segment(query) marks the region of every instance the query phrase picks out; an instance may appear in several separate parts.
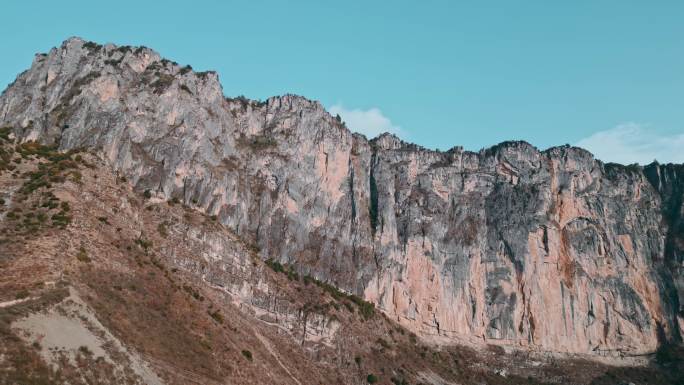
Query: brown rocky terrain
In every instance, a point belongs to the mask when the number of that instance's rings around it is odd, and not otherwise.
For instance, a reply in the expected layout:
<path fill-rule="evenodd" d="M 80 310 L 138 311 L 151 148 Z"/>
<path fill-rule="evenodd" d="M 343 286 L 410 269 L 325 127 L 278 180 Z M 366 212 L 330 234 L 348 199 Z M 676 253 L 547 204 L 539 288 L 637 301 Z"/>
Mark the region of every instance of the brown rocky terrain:
<path fill-rule="evenodd" d="M 680 298 L 683 293 L 682 166 L 674 165 L 625 166 L 604 164 L 579 148 L 561 147 L 540 151 L 524 142 L 509 142 L 475 153 L 456 148 L 445 152 L 427 150 L 387 135 L 371 140 L 351 132 L 315 102 L 289 95 L 262 102 L 225 98 L 215 73 L 198 73 L 161 58 L 148 48 L 104 46 L 74 38 L 37 59 L 0 97 L 1 154 L 0 211 L 1 326 L 0 379 L 4 383 L 367 383 L 454 384 L 505 383 L 677 383 L 682 321 Z"/>

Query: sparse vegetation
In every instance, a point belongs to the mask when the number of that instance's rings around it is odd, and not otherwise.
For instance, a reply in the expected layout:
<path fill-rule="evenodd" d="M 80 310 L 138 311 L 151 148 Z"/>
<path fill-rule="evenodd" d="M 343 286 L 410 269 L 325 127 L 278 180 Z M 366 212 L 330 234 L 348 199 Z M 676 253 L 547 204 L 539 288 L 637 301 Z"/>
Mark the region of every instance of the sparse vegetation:
<path fill-rule="evenodd" d="M 9 137 L 12 132 L 12 128 L 7 126 L 5 127 L 1 127 L 0 130 L 0 140 L 2 141 L 9 142 L 10 140 L 10 138 Z"/>
<path fill-rule="evenodd" d="M 157 227 L 157 229 L 160 235 L 165 238 L 168 237 L 168 231 L 167 227 L 166 222 L 161 222 Z"/>
<path fill-rule="evenodd" d="M 364 300 L 356 295 L 345 293 L 334 286 L 316 279 L 310 276 L 306 275 L 303 279 L 304 284 L 307 285 L 313 283 L 318 286 L 330 295 L 336 300 L 342 303 L 350 312 L 354 312 L 353 303 L 357 307 L 361 316 L 366 320 L 372 318 L 375 312 L 375 308 L 374 304 Z M 292 281 L 299 281 L 301 276 L 292 268 L 272 259 L 267 259 L 264 263 L 268 266 L 275 272 L 284 274 Z"/>
<path fill-rule="evenodd" d="M 197 77 L 203 79 L 207 77 L 208 77 L 209 74 L 214 73 L 216 72 L 212 71 L 203 71 L 201 72 L 197 72 L 195 73 Z"/>
<path fill-rule="evenodd" d="M 184 91 L 191 95 L 194 93 L 186 86 L 188 85 L 182 84 L 181 84 L 179 88 Z"/>
<path fill-rule="evenodd" d="M 299 279 L 299 274 L 293 269 L 291 267 L 282 265 L 281 263 L 272 259 L 265 260 L 265 262 L 272 270 L 276 272 L 285 274 L 289 280 L 293 280 L 298 281 Z"/>
<path fill-rule="evenodd" d="M 273 147 L 277 146 L 277 141 L 271 135 L 261 134 L 247 137 L 243 135 L 238 138 L 237 143 L 242 146 L 247 147 L 255 151 L 263 151 Z"/>
<path fill-rule="evenodd" d="M 262 107 L 266 105 L 267 101 L 256 100 L 250 99 L 244 96 L 244 95 L 240 95 L 232 99 L 228 97 L 225 99 L 229 102 L 235 102 L 239 103 L 242 109 L 246 109 L 248 106 L 255 107 Z"/>
<path fill-rule="evenodd" d="M 83 345 L 78 348 L 79 352 L 85 355 L 91 356 L 93 353 L 87 346 Z"/>
<path fill-rule="evenodd" d="M 116 67 L 117 66 L 123 61 L 124 56 L 121 56 L 118 60 L 112 59 L 108 59 L 104 61 L 104 64 Z"/>
<path fill-rule="evenodd" d="M 390 347 L 389 343 L 384 339 L 385 338 L 380 337 L 375 341 L 384 349 L 389 349 Z"/>
<path fill-rule="evenodd" d="M 76 255 L 77 260 L 81 261 L 82 262 L 87 263 L 91 262 L 91 260 L 88 255 L 84 247 L 82 246 L 81 246 L 78 251 Z"/>
<path fill-rule="evenodd" d="M 157 79 L 149 85 L 153 88 L 155 94 L 161 94 L 172 85 L 175 79 L 173 75 L 168 74 L 159 72 L 156 73 Z"/>
<path fill-rule="evenodd" d="M 28 290 L 24 289 L 23 289 L 16 293 L 15 298 L 16 299 L 18 300 L 27 298 L 30 294 Z"/>
<path fill-rule="evenodd" d="M 251 351 L 247 350 L 242 350 L 241 352 L 242 354 L 247 360 L 252 361 L 253 359 L 253 357 Z"/>
<path fill-rule="evenodd" d="M 268 266 L 274 271 L 278 273 L 284 273 L 285 269 L 283 265 L 277 261 L 273 261 L 275 260 L 268 258 L 265 262 L 267 266 Z"/>
<path fill-rule="evenodd" d="M 98 52 L 102 47 L 103 46 L 94 42 L 88 41 L 83 44 L 83 48 L 85 48 L 93 52 L 94 53 Z"/>
<path fill-rule="evenodd" d="M 55 146 L 48 146 L 35 142 L 27 142 L 14 146 L 11 150 L 22 159 L 34 161 L 35 168 L 22 174 L 24 180 L 17 192 L 16 203 L 24 203 L 27 209 L 23 214 L 17 206 L 6 216 L 10 220 L 15 221 L 14 231 L 34 236 L 40 230 L 49 225 L 48 218 L 53 228 L 64 229 L 71 221 L 70 208 L 67 202 L 61 202 L 52 192 L 53 186 L 69 180 L 80 183 L 81 175 L 78 170 L 81 164 L 73 159 L 79 154 L 77 150 L 62 152 L 57 151 Z M 0 149 L 7 152 L 8 146 L 0 144 Z"/>
<path fill-rule="evenodd" d="M 208 313 L 214 320 L 220 324 L 222 324 L 224 323 L 224 319 L 222 315 L 219 310 L 214 310 L 216 311 L 208 311 Z"/>
<path fill-rule="evenodd" d="M 197 290 L 191 286 L 186 284 L 185 283 L 182 287 L 184 291 L 191 295 L 194 299 L 200 301 L 200 302 L 204 301 L 204 297 Z"/>
<path fill-rule="evenodd" d="M 152 241 L 141 236 L 135 240 L 135 243 L 140 247 L 147 253 L 150 248 L 152 247 L 153 243 Z"/>

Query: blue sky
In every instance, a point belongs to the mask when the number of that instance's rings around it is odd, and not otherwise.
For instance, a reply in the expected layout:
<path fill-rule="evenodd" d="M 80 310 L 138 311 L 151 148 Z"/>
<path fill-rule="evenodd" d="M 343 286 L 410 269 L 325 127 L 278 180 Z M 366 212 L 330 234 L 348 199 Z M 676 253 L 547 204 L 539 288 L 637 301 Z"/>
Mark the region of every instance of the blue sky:
<path fill-rule="evenodd" d="M 680 1 L 400 1 L 179 1 L 151 2 L 122 0 L 105 2 L 4 0 L 0 9 L 3 16 L 0 25 L 0 88 L 4 89 L 31 61 L 35 52 L 44 52 L 74 34 L 90 40 L 151 47 L 172 60 L 203 70 L 217 70 L 227 96 L 241 95 L 261 99 L 277 94 L 294 93 L 318 100 L 345 119 L 352 128 L 370 135 L 386 130 L 396 132 L 400 137 L 428 147 L 446 149 L 458 144 L 474 151 L 504 140 L 524 139 L 541 148 L 568 143 L 587 147 L 603 160 L 647 163 L 652 160 L 684 162 L 684 2 Z"/>

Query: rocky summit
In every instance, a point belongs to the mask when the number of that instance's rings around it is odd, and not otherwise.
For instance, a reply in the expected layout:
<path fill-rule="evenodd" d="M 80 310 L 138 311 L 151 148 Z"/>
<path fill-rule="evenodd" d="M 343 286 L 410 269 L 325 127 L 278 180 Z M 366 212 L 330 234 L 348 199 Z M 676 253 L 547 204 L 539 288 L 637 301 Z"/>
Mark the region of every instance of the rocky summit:
<path fill-rule="evenodd" d="M 179 65 L 144 47 L 101 45 L 73 37 L 46 54 L 37 54 L 31 66 L 0 95 L 0 169 L 2 242 L 0 249 L 4 351 L 0 351 L 0 374 L 37 373 L 41 380 L 74 383 L 106 373 L 134 383 L 392 383 L 396 384 L 543 383 L 674 383 L 684 321 L 684 165 L 623 165 L 602 163 L 585 150 L 565 145 L 542 151 L 525 142 L 505 142 L 475 153 L 455 147 L 445 152 L 426 149 L 387 134 L 371 139 L 351 132 L 340 118 L 331 116 L 320 103 L 290 94 L 262 101 L 225 97 L 217 74 Z M 72 332 L 71 340 L 54 335 L 55 324 Z"/>

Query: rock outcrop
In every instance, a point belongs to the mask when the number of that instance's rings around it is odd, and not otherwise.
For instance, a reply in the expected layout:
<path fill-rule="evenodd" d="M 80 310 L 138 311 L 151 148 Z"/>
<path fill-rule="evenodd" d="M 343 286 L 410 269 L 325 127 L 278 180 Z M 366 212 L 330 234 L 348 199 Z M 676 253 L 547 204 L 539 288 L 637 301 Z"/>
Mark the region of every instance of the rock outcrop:
<path fill-rule="evenodd" d="M 528 349 L 591 354 L 640 354 L 654 351 L 660 343 L 679 341 L 684 321 L 680 298 L 684 295 L 682 268 L 684 253 L 684 172 L 681 165 L 625 166 L 601 163 L 585 150 L 567 146 L 541 151 L 524 142 L 506 142 L 476 153 L 455 148 L 443 153 L 406 143 L 388 133 L 372 140 L 351 132 L 318 103 L 291 94 L 262 101 L 225 97 L 215 72 L 199 73 L 164 59 L 150 49 L 96 44 L 73 37 L 48 53 L 37 55 L 32 65 L 0 96 L 0 125 L 12 127 L 17 138 L 58 145 L 62 150 L 83 147 L 98 149 L 134 187 L 163 199 L 176 199 L 211 214 L 260 249 L 260 256 L 289 264 L 301 272 L 363 296 L 409 329 L 440 342 L 460 341 L 517 346 Z"/>

